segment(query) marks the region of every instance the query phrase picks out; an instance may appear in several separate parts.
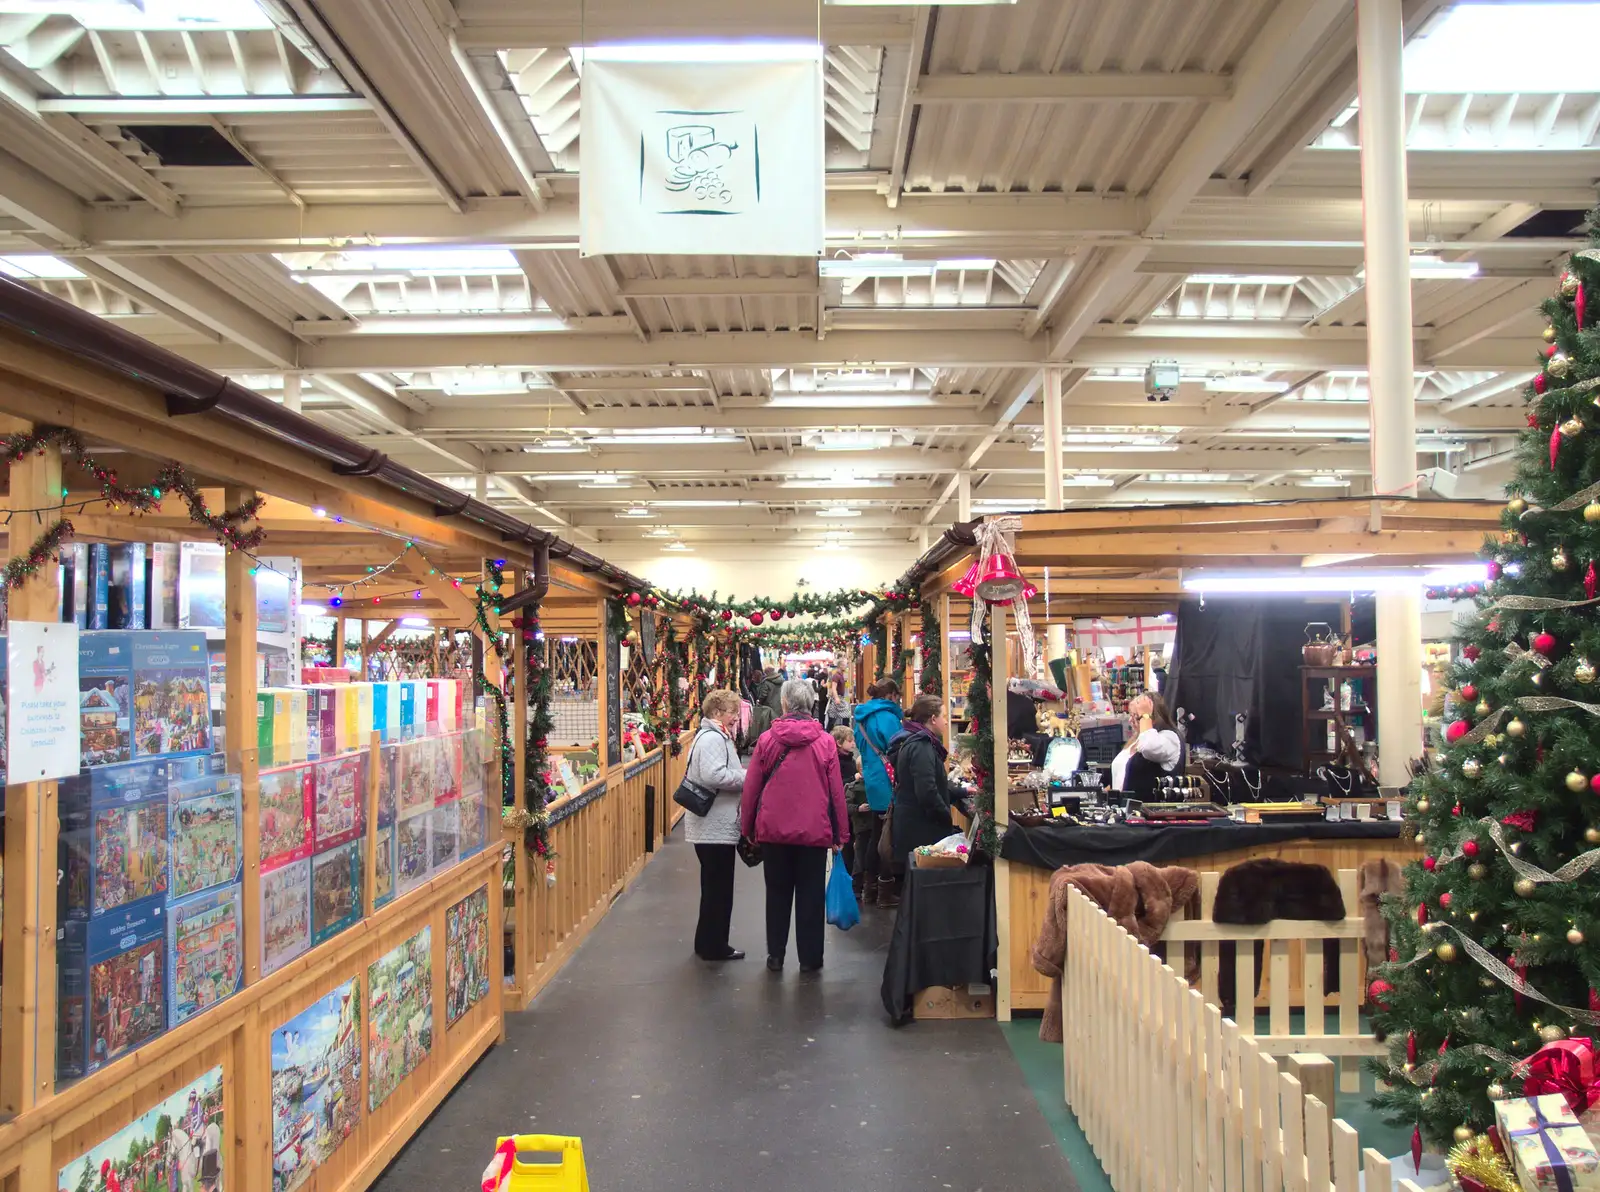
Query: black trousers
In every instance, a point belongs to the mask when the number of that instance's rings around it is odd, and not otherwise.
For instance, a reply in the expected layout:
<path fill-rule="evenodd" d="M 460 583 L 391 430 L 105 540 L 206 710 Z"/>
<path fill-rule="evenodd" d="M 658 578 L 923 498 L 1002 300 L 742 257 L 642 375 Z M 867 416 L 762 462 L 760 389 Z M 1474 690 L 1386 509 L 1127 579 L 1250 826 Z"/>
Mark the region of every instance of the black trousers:
<path fill-rule="evenodd" d="M 766 890 L 767 949 L 769 957 L 782 961 L 786 954 L 792 909 L 798 962 L 805 968 L 819 968 L 823 964 L 825 909 L 826 848 L 763 843 L 762 850 Z"/>
<path fill-rule="evenodd" d="M 701 887 L 700 909 L 695 938 L 694 951 L 700 958 L 715 960 L 725 957 L 730 950 L 729 935 L 734 893 L 736 849 L 732 844 L 695 844 L 700 867 Z"/>

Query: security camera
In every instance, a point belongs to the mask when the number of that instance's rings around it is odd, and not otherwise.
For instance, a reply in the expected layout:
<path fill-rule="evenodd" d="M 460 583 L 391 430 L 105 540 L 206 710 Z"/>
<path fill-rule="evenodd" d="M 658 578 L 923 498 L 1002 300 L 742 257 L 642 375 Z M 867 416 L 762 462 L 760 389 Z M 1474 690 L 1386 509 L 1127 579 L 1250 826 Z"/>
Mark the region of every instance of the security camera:
<path fill-rule="evenodd" d="M 1147 365 L 1145 376 L 1145 392 L 1148 402 L 1168 402 L 1179 387 L 1180 380 L 1180 370 L 1176 361 L 1154 361 Z"/>

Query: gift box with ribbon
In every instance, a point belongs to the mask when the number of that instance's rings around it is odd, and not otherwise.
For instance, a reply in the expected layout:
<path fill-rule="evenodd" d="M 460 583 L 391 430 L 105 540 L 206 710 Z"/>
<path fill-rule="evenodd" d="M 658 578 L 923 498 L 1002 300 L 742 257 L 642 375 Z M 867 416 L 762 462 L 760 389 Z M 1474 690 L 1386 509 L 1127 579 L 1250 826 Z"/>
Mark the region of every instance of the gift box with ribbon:
<path fill-rule="evenodd" d="M 1527 1192 L 1593 1192 L 1600 1189 L 1600 1157 L 1560 1093 L 1495 1102 L 1499 1130 L 1520 1183 Z"/>
<path fill-rule="evenodd" d="M 1600 1127 L 1600 1079 L 1593 1042 L 1589 1037 L 1574 1037 L 1547 1044 L 1517 1067 L 1517 1072 L 1524 1076 L 1523 1093 L 1531 1098 L 1554 1094 L 1561 1095 L 1578 1123 L 1593 1136 Z"/>

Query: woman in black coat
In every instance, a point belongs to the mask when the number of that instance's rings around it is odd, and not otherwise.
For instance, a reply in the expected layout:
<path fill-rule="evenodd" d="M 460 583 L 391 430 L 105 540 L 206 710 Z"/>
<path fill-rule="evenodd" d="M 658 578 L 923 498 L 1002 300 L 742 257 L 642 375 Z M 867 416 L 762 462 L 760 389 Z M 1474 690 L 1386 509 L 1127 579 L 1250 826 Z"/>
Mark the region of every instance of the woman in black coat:
<path fill-rule="evenodd" d="M 952 803 L 946 772 L 947 749 L 944 743 L 946 724 L 941 698 L 931 695 L 919 695 L 906 715 L 901 732 L 890 742 L 886 755 L 895 775 L 892 829 L 892 855 L 897 870 L 908 864 L 908 854 L 915 848 L 940 841 L 957 830 L 951 818 Z"/>

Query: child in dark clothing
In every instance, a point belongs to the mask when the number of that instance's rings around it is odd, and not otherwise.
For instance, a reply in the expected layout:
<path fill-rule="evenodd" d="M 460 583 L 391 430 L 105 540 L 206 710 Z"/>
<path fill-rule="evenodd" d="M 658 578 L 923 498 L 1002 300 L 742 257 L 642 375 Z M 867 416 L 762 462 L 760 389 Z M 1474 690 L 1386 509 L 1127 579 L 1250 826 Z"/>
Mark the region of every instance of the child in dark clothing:
<path fill-rule="evenodd" d="M 846 789 L 846 798 L 852 812 L 852 840 L 846 843 L 842 851 L 842 859 L 848 872 L 855 874 L 854 853 L 854 835 L 855 807 L 864 801 L 864 793 L 857 789 L 852 789 L 859 776 L 858 760 L 855 753 L 855 742 L 852 729 L 845 724 L 832 728 L 832 735 L 838 744 L 838 751 L 841 776 Z M 858 899 L 862 893 L 862 879 L 852 878 Z"/>

